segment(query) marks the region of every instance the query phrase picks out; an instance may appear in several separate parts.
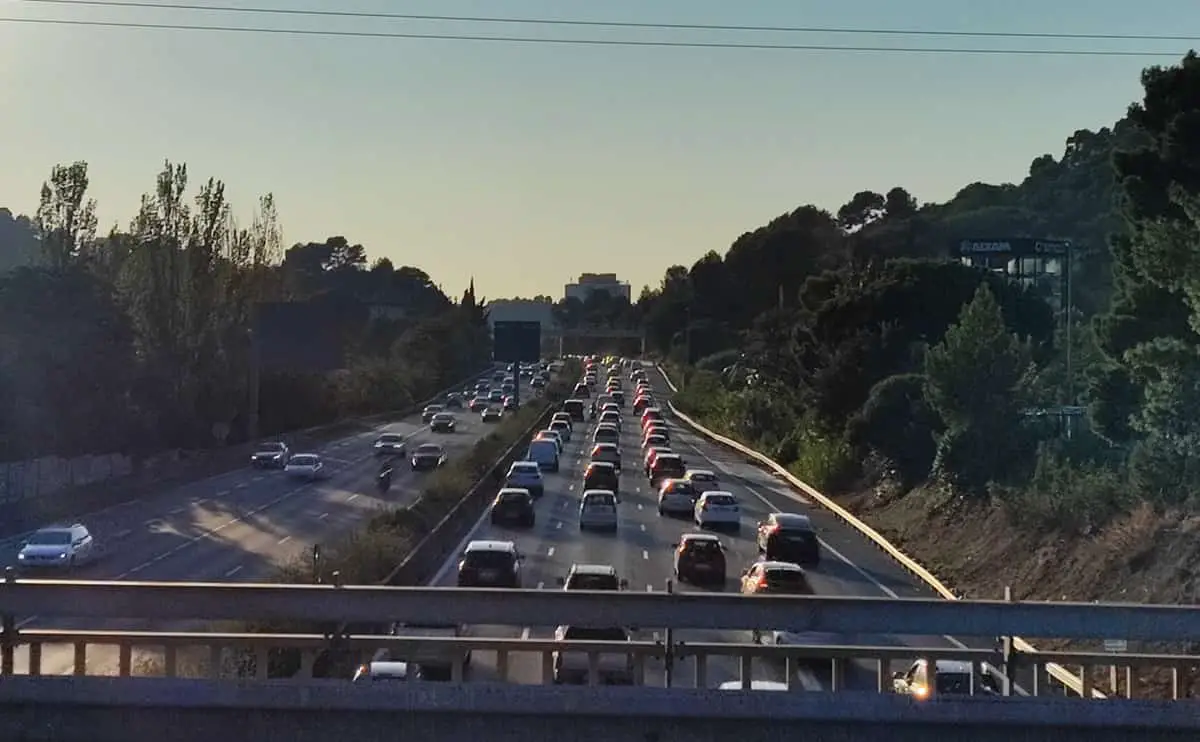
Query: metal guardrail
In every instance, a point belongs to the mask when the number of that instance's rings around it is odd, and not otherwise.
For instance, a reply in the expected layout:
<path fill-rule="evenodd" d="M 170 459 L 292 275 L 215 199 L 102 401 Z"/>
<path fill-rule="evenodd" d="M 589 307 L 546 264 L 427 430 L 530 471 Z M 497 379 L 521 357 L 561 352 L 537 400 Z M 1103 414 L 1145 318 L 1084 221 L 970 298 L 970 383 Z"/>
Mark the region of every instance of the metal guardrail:
<path fill-rule="evenodd" d="M 669 399 L 667 403 L 674 416 L 707 438 L 754 460 L 782 478 L 853 528 L 946 600 L 957 601 L 961 599 L 930 571 L 892 544 L 874 529 L 818 490 L 792 474 L 787 469 L 764 454 L 707 428 L 679 410 Z M 1085 670 L 1077 676 L 1065 667 L 1051 662 L 1046 668 L 1049 675 L 1077 694 L 1102 699 L 1107 696 L 1092 686 Z M 1040 650 L 1019 636 L 1012 636 L 1014 651 L 1032 655 Z M 660 363 L 656 368 L 673 392 L 680 391 Z"/>
<path fill-rule="evenodd" d="M 436 587 L 404 587 L 231 583 L 23 580 L 11 573 L 0 584 L 0 615 L 10 617 L 31 614 L 45 618 L 170 620 L 280 620 L 343 623 L 387 621 L 422 625 L 451 623 L 526 626 L 568 625 L 585 627 L 646 626 L 691 629 L 753 629 L 786 626 L 795 630 L 846 634 L 998 637 L 1017 632 L 1069 639 L 1119 636 L 1146 641 L 1194 641 L 1200 638 L 1200 607 L 1115 603 L 1024 602 L 847 596 L 750 596 L 732 593 L 609 591 Z"/>
<path fill-rule="evenodd" d="M 605 685 L 600 663 L 601 655 L 626 657 L 629 684 L 645 685 L 645 671 L 656 663 L 665 664 L 694 659 L 692 678 L 695 688 L 709 688 L 709 658 L 737 657 L 737 683 L 744 689 L 752 688 L 755 660 L 772 662 L 783 667 L 783 681 L 789 689 L 796 689 L 800 668 L 821 673 L 829 691 L 845 691 L 853 662 L 869 661 L 874 664 L 873 691 L 880 693 L 893 693 L 893 663 L 924 659 L 936 674 L 937 660 L 955 660 L 970 663 L 978 674 L 997 659 L 994 650 L 863 645 L 767 645 L 746 643 L 684 642 L 663 643 L 656 633 L 654 641 L 601 641 L 463 637 L 459 638 L 351 635 L 179 632 L 33 630 L 20 632 L 20 643 L 28 648 L 27 675 L 40 675 L 43 647 L 66 644 L 74 647 L 72 676 L 86 676 L 89 646 L 114 646 L 118 648 L 118 677 L 132 677 L 134 650 L 162 650 L 163 677 L 179 677 L 180 654 L 190 648 L 207 650 L 206 674 L 209 680 L 236 679 L 312 681 L 317 657 L 335 645 L 339 651 L 420 663 L 420 658 L 433 656 L 468 657 L 477 652 L 494 653 L 497 678 L 488 680 L 514 682 L 510 672 L 512 655 L 539 654 L 539 682 L 545 686 L 563 681 L 556 673 L 555 653 L 570 652 L 587 656 L 586 685 Z M 1062 653 L 1031 654 L 1035 679 L 1041 679 L 1045 662 L 1077 662 L 1087 667 L 1108 665 L 1113 659 L 1108 653 Z M 1175 674 L 1176 699 L 1191 658 L 1146 654 L 1122 655 L 1122 660 L 1134 666 L 1169 666 Z M 284 650 L 297 651 L 299 669 L 284 676 L 272 672 L 272 654 Z M 451 662 L 449 680 L 456 682 L 471 680 L 470 662 Z M 4 676 L 14 676 L 14 665 L 6 660 L 2 667 Z M 663 687 L 674 687 L 671 674 L 663 674 Z M 1041 685 L 1036 683 L 1032 695 L 1039 695 Z M 231 662 L 234 656 L 250 661 Z"/>

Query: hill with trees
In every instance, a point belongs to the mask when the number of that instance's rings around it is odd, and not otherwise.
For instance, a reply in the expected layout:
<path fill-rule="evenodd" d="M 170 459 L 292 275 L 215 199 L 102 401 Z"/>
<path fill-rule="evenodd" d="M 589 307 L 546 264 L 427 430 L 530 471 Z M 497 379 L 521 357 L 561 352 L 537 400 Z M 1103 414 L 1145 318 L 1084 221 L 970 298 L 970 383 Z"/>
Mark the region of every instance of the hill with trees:
<path fill-rule="evenodd" d="M 205 448 L 244 440 L 248 433 L 253 312 L 257 302 L 328 301 L 389 308 L 352 332 L 347 369 L 328 374 L 290 373 L 264 374 L 261 379 L 261 430 L 266 433 L 316 425 L 345 416 L 405 407 L 468 375 L 491 358 L 486 323 L 471 289 L 458 302 L 443 294 L 423 270 L 382 259 L 370 263 L 365 248 L 340 236 L 285 248 L 272 196 L 264 196 L 247 222 L 236 221 L 222 182 L 210 178 L 190 193 L 187 166 L 167 162 L 128 226 L 99 236 L 85 162 L 53 167 L 35 215 L 26 219 L 0 210 L 0 460 L 113 452 L 146 453 L 167 448 Z"/>
<path fill-rule="evenodd" d="M 1072 133 L 1061 156 L 1036 157 L 1021 184 L 969 184 L 947 203 L 919 205 L 903 188 L 857 194 L 835 214 L 806 205 L 738 238 L 724 256 L 710 252 L 690 267 L 674 265 L 638 302 L 651 343 L 684 382 L 676 403 L 708 425 L 770 452 L 799 476 L 834 493 L 966 595 L 997 598 L 1006 584 L 1020 597 L 1193 602 L 1200 585 L 1200 550 L 1194 545 L 1196 493 L 1200 487 L 1200 232 L 1200 58 L 1190 52 L 1178 66 L 1148 68 L 1142 75 L 1144 94 L 1112 128 Z M 1062 315 L 1031 289 L 948 259 L 959 239 L 1013 236 L 1071 239 L 1075 246 L 1073 332 L 1069 356 Z M 1085 406 L 1088 414 L 1064 435 L 1065 421 L 1045 411 L 1063 403 Z"/>

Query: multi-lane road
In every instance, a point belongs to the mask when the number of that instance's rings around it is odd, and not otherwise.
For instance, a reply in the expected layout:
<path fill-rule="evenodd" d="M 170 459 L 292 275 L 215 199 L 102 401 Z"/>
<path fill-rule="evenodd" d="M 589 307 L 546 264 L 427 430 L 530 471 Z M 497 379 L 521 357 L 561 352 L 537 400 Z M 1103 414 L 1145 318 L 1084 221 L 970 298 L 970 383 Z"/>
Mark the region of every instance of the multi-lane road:
<path fill-rule="evenodd" d="M 167 581 L 262 581 L 279 565 L 312 552 L 312 546 L 360 524 L 378 509 L 409 504 L 419 495 L 424 475 L 398 465 L 390 491 L 381 495 L 374 483 L 379 465 L 372 447 L 379 434 L 389 431 L 407 436 L 410 450 L 424 441 L 442 443 L 450 459 L 465 452 L 494 425 L 484 425 L 476 414 L 465 410 L 458 413 L 458 430 L 451 434 L 433 434 L 417 415 L 323 444 L 318 450 L 295 452 L 320 454 L 328 470 L 328 477 L 311 483 L 297 481 L 278 471 L 247 468 L 181 486 L 140 500 L 77 517 L 94 533 L 102 553 L 95 563 L 79 568 L 73 576 L 81 579 Z M 95 621 L 44 620 L 32 615 L 19 621 L 22 628 L 61 629 L 149 629 L 146 624 L 132 621 L 111 622 L 99 627 Z M 75 665 L 71 646 L 45 646 L 40 670 L 44 674 L 69 674 Z M 87 674 L 113 674 L 118 666 L 116 649 L 89 645 Z M 0 564 L 15 564 L 20 538 L 0 544 Z M 28 672 L 27 650 L 17 652 L 16 672 Z M 527 385 L 522 386 L 523 399 L 533 393 Z"/>
<path fill-rule="evenodd" d="M 537 521 L 533 530 L 493 526 L 485 516 L 466 539 L 513 540 L 524 556 L 524 588 L 559 589 L 555 579 L 565 576 L 573 563 L 612 564 L 633 590 L 662 591 L 672 576 L 672 551 L 681 534 L 697 530 L 689 521 L 657 514 L 656 498 L 641 470 L 640 426 L 627 408 L 622 434 L 623 465 L 617 534 L 581 532 L 577 523 L 583 471 L 588 461 L 593 424 L 577 424 L 565 451 L 560 473 L 546 475 L 545 495 L 537 504 Z M 721 535 L 729 554 L 725 592 L 738 591 L 741 571 L 757 558 L 754 537 L 757 523 L 772 511 L 803 512 L 812 518 L 823 542 L 824 558 L 819 568 L 810 571 L 810 582 L 819 594 L 856 596 L 931 597 L 931 592 L 917 587 L 899 566 L 830 514 L 811 504 L 785 484 L 732 452 L 697 435 L 669 414 L 673 450 L 682 454 L 689 468 L 712 469 L 740 502 L 743 517 L 739 535 Z M 541 658 L 535 653 L 514 653 L 509 655 L 507 675 L 512 682 L 534 684 L 541 683 Z M 473 636 L 553 638 L 554 626 L 471 626 Z M 748 631 L 674 631 L 674 641 L 749 643 Z M 732 657 L 709 657 L 706 682 L 711 686 L 739 678 L 739 661 Z M 485 681 L 499 679 L 494 653 L 479 651 L 472 656 L 471 679 Z M 898 646 L 947 647 L 958 643 L 946 637 L 879 637 L 870 641 Z M 846 677 L 850 688 L 874 689 L 875 668 L 858 662 Z M 686 659 L 675 664 L 672 686 L 694 686 L 694 660 Z M 757 680 L 783 680 L 783 668 L 756 658 L 753 672 Z M 648 376 L 659 401 L 671 398 L 669 387 L 659 372 L 649 369 Z M 433 584 L 454 585 L 457 554 L 441 568 Z M 829 681 L 802 669 L 796 678 L 805 689 L 818 690 Z M 662 662 L 647 662 L 645 682 L 650 685 L 664 685 Z M 655 630 L 643 627 L 634 638 L 651 639 Z M 683 583 L 674 589 L 688 591 L 700 589 Z"/>

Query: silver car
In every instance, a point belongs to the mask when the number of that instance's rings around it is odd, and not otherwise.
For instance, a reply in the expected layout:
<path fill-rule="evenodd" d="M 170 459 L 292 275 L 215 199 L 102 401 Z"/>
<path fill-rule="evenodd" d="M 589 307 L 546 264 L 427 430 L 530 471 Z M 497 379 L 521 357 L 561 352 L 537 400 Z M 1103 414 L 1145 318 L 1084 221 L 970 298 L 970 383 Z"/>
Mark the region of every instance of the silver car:
<path fill-rule="evenodd" d="M 93 560 L 97 554 L 95 540 L 87 528 L 81 524 L 77 523 L 72 525 L 43 528 L 32 534 L 22 545 L 17 555 L 18 567 L 24 569 L 57 569 L 68 570 Z"/>

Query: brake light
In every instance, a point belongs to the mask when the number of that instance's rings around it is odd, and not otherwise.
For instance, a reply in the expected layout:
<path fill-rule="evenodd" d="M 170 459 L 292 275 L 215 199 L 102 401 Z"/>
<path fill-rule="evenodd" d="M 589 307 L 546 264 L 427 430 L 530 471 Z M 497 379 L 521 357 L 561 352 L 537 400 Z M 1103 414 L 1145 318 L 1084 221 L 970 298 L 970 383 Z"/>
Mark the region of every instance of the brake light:
<path fill-rule="evenodd" d="M 781 531 L 781 526 L 777 524 L 765 527 L 764 532 L 768 535 L 777 533 Z"/>
<path fill-rule="evenodd" d="M 769 586 L 767 578 L 764 573 L 759 579 L 756 584 L 756 588 L 760 590 L 768 590 Z"/>

